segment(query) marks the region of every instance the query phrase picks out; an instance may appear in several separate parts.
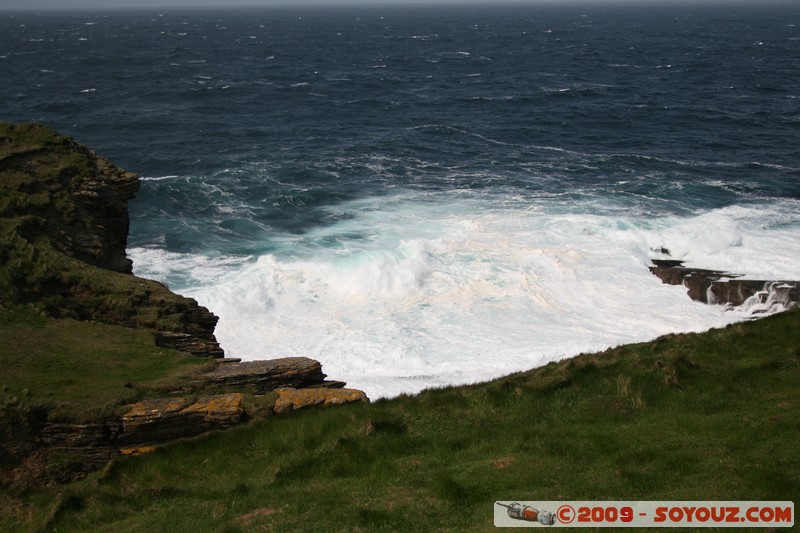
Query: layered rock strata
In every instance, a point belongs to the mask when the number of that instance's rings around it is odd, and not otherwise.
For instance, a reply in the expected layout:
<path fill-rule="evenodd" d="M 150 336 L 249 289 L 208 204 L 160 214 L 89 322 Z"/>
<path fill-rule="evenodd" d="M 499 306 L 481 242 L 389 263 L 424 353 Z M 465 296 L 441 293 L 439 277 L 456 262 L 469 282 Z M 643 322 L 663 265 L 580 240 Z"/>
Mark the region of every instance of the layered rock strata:
<path fill-rule="evenodd" d="M 30 482 L 68 481 L 101 466 L 121 454 L 136 454 L 151 451 L 156 447 L 179 439 L 193 437 L 215 430 L 222 430 L 253 419 L 246 394 L 265 394 L 275 391 L 276 397 L 269 400 L 267 411 L 279 413 L 320 405 L 338 405 L 357 402 L 368 403 L 369 399 L 362 391 L 344 388 L 344 382 L 326 381 L 319 362 L 301 356 L 262 361 L 219 363 L 214 371 L 199 375 L 190 390 L 184 390 L 181 396 L 146 399 L 126 406 L 125 414 L 104 421 L 88 423 L 51 422 L 45 413 L 0 423 L 0 449 L 17 457 L 21 465 L 11 472 L 2 472 L 0 484 L 15 486 L 15 478 Z M 49 462 L 53 454 L 72 456 L 74 464 L 70 468 L 71 472 L 46 473 L 41 465 Z"/>
<path fill-rule="evenodd" d="M 288 357 L 270 360 L 262 360 L 218 365 L 212 372 L 207 373 L 202 376 L 209 384 L 227 388 L 247 389 L 257 393 L 275 390 L 282 387 L 303 388 L 340 388 L 345 386 L 345 382 L 335 381 L 325 381 L 326 376 L 322 371 L 321 365 L 318 361 L 304 357 Z"/>
<path fill-rule="evenodd" d="M 653 266 L 649 267 L 651 272 L 665 283 L 673 285 L 683 285 L 692 299 L 703 303 L 736 306 L 740 306 L 749 303 L 765 306 L 780 305 L 787 309 L 796 308 L 800 303 L 800 281 L 738 279 L 740 275 L 713 270 L 685 267 L 682 261 L 672 260 L 652 260 Z"/>
<path fill-rule="evenodd" d="M 124 171 L 80 144 L 43 126 L 34 124 L 6 125 L 0 132 L 0 144 L 7 147 L 0 156 L 0 170 L 4 175 L 4 185 L 23 195 L 7 196 L 17 200 L 7 202 L 2 207 L 3 217 L 33 216 L 41 219 L 42 229 L 52 244 L 58 251 L 92 265 L 122 273 L 132 273 L 132 263 L 126 256 L 129 222 L 127 201 L 134 197 L 141 185 L 136 173 Z"/>
<path fill-rule="evenodd" d="M 160 331 L 159 345 L 196 355 L 222 357 L 223 353 L 213 334 L 218 318 L 194 300 L 172 293 L 164 284 L 132 276 L 132 262 L 126 256 L 129 221 L 128 202 L 140 188 L 140 180 L 136 174 L 118 168 L 89 149 L 43 125 L 0 123 L 0 267 L 0 306 L 31 304 L 52 317 L 97 321 L 112 325 L 148 328 Z"/>
<path fill-rule="evenodd" d="M 187 398 L 148 399 L 129 406 L 130 410 L 121 417 L 121 431 L 111 444 L 123 448 L 135 445 L 156 444 L 187 437 L 195 436 L 216 429 L 223 429 L 236 425 L 246 419 L 243 404 L 244 396 L 238 392 L 200 397 L 193 401 Z"/>

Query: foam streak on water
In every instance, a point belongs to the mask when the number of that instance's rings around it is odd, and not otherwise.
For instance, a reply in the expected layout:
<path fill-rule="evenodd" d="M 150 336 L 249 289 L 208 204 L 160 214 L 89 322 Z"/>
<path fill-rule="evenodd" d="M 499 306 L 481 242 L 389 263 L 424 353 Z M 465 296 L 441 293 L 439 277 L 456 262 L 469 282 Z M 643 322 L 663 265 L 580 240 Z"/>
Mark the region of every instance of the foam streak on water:
<path fill-rule="evenodd" d="M 681 331 L 700 331 L 745 318 L 746 312 L 692 302 L 682 287 L 664 285 L 646 269 L 654 250 L 667 249 L 693 266 L 720 267 L 756 276 L 800 279 L 800 202 L 731 207 L 684 218 L 640 219 L 573 212 L 554 213 L 532 202 L 498 208 L 482 198 L 405 194 L 355 202 L 348 207 L 357 215 L 334 226 L 319 229 L 301 237 L 281 236 L 282 251 L 259 257 L 209 257 L 142 249 L 131 250 L 137 273 L 185 285 L 180 289 L 220 315 L 217 337 L 229 355 L 249 359 L 304 355 L 320 360 L 328 374 L 366 391 L 372 398 L 415 392 L 427 387 L 474 382 L 533 367 L 576 354 Z"/>

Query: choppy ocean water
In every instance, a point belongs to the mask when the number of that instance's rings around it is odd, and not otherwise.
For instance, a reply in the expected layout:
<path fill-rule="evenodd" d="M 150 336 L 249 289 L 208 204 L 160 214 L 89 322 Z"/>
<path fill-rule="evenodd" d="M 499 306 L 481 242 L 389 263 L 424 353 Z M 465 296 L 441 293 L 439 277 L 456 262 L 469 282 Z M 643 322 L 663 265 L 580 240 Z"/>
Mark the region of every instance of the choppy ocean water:
<path fill-rule="evenodd" d="M 417 391 L 425 387 L 483 380 L 584 352 L 673 332 L 702 330 L 747 318 L 749 310 L 709 306 L 690 301 L 682 288 L 664 285 L 647 270 L 651 258 L 673 257 L 693 266 L 726 270 L 757 278 L 800 279 L 800 6 L 752 7 L 544 7 L 334 8 L 0 14 L 0 120 L 44 122 L 90 146 L 124 168 L 140 172 L 145 182 L 133 203 L 129 251 L 137 274 L 162 280 L 178 292 L 192 296 L 221 317 L 216 334 L 229 355 L 250 359 L 302 354 L 321 360 L 327 373 L 377 397 Z"/>

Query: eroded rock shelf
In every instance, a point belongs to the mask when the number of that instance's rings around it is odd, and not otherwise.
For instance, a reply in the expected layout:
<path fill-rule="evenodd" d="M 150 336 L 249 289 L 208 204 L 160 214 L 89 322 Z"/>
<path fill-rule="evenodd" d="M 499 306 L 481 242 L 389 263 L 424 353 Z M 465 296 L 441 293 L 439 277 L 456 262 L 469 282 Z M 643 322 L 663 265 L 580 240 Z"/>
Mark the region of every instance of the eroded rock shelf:
<path fill-rule="evenodd" d="M 740 275 L 721 271 L 686 267 L 682 261 L 653 259 L 649 270 L 665 283 L 673 285 L 682 285 L 687 288 L 688 296 L 694 300 L 709 304 L 726 305 L 737 307 L 748 304 L 761 306 L 765 310 L 777 304 L 788 310 L 800 306 L 800 281 L 790 280 L 763 280 L 741 279 Z"/>

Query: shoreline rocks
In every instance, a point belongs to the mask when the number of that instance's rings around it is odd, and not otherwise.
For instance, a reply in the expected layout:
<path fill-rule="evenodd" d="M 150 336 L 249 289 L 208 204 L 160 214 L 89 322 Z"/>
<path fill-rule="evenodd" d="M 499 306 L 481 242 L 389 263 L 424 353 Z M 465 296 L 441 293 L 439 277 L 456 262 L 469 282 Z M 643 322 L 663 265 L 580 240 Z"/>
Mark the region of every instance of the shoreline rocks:
<path fill-rule="evenodd" d="M 163 284 L 132 275 L 132 263 L 126 256 L 129 221 L 128 201 L 135 196 L 142 184 L 137 174 L 121 169 L 74 140 L 40 124 L 9 124 L 0 122 L 0 264 L 0 306 L 32 305 L 52 318 L 69 318 L 135 328 L 148 328 L 158 331 L 160 345 L 192 354 L 217 358 L 224 356 L 213 333 L 218 318 L 194 300 L 173 293 Z"/>
<path fill-rule="evenodd" d="M 800 306 L 800 281 L 738 279 L 740 275 L 720 271 L 686 267 L 682 261 L 653 259 L 649 270 L 665 283 L 672 285 L 682 285 L 687 288 L 688 296 L 694 300 L 713 305 L 728 305 L 736 307 L 747 304 L 763 306 L 765 310 L 777 305 L 790 309 Z"/>

